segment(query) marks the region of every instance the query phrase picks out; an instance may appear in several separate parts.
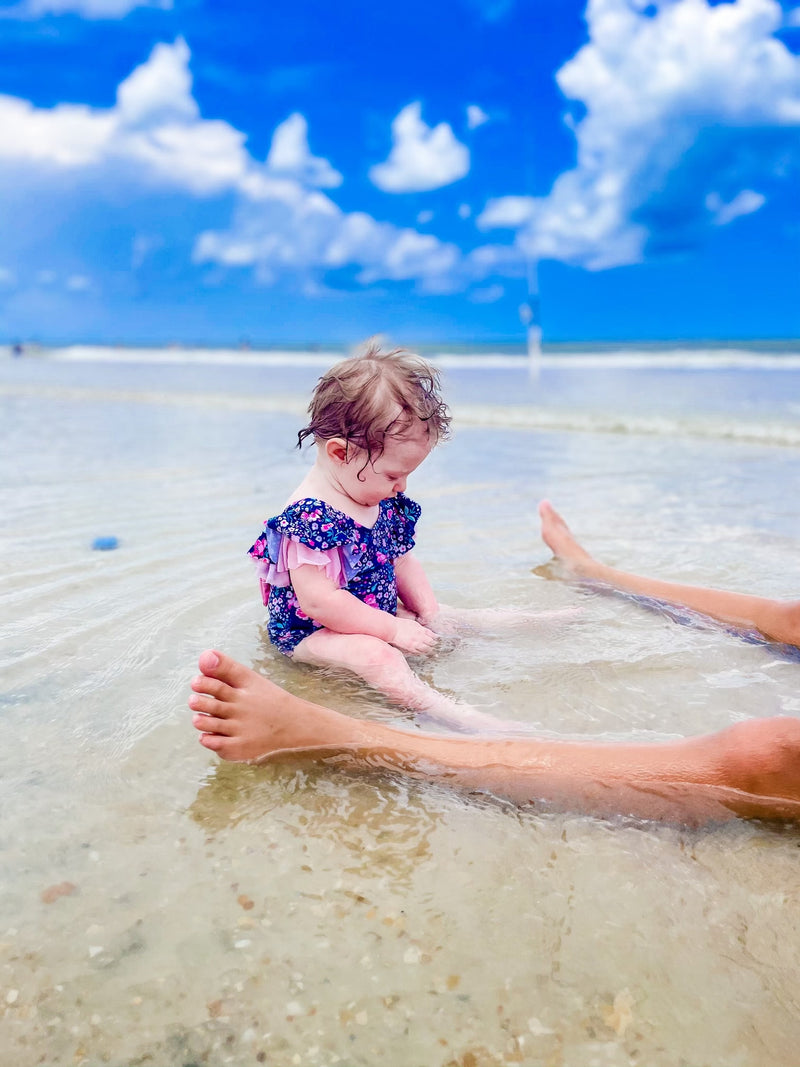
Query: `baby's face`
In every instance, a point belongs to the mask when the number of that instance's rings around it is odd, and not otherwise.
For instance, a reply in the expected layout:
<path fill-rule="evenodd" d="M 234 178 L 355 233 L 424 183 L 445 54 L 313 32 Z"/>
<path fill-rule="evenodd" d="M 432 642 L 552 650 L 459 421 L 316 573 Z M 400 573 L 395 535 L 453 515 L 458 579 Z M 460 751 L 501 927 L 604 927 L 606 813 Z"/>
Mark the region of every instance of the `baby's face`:
<path fill-rule="evenodd" d="M 342 488 L 353 501 L 363 506 L 372 507 L 384 499 L 405 491 L 408 478 L 430 453 L 436 441 L 428 434 L 426 425 L 420 422 L 418 426 L 400 436 L 388 438 L 383 452 L 368 463 L 366 452 L 354 449 L 347 462 L 339 469 Z"/>

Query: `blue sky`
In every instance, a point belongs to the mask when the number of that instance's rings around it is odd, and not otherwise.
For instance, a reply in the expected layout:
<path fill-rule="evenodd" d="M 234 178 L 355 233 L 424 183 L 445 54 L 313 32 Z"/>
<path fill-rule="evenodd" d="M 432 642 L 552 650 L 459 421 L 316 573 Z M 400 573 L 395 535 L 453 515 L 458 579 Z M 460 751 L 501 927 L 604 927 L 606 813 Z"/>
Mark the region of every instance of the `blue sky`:
<path fill-rule="evenodd" d="M 209 343 L 350 342 L 378 332 L 407 343 L 521 341 L 519 310 L 533 265 L 537 265 L 545 341 L 800 337 L 800 4 L 770 0 L 455 0 L 397 5 L 301 0 L 279 6 L 228 0 L 1 0 L 0 5 L 0 338 L 50 342 Z"/>

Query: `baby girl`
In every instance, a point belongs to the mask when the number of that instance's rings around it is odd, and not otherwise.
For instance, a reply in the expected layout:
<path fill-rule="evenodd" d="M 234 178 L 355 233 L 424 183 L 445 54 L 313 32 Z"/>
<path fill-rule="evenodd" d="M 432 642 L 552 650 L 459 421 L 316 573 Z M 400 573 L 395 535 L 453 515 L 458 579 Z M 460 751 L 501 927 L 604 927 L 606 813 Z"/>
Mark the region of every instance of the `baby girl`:
<path fill-rule="evenodd" d="M 440 395 L 438 373 L 420 358 L 402 350 L 383 352 L 371 345 L 362 355 L 339 362 L 319 380 L 309 408 L 310 422 L 298 435 L 298 444 L 311 437 L 317 450 L 314 465 L 292 494 L 282 513 L 266 522 L 264 531 L 249 551 L 256 560 L 264 602 L 269 608 L 269 636 L 276 648 L 297 662 L 352 671 L 393 701 L 452 725 L 468 728 L 502 726 L 498 721 L 433 690 L 413 673 L 403 653 L 424 654 L 432 650 L 438 638 L 431 625 L 443 612 L 413 551 L 420 506 L 405 495 L 407 480 L 449 430 L 450 415 Z"/>

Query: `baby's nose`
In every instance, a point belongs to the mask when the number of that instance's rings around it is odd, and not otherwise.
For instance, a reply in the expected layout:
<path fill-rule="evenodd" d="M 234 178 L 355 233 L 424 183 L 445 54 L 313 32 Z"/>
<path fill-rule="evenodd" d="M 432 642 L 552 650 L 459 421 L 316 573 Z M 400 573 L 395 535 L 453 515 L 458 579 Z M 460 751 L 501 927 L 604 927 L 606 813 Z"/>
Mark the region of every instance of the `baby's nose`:
<path fill-rule="evenodd" d="M 400 492 L 404 492 L 407 484 L 407 479 L 403 478 L 395 482 L 394 489 L 395 493 Z"/>

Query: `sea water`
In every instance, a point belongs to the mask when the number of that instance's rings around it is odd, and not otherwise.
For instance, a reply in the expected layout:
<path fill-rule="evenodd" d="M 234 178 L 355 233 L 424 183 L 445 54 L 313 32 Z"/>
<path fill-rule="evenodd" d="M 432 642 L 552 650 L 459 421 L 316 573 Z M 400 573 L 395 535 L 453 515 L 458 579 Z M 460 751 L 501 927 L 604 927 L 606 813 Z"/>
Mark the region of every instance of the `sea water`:
<path fill-rule="evenodd" d="M 311 457 L 292 448 L 313 383 L 334 355 L 74 349 L 0 358 L 2 573 L 0 1040 L 4 1062 L 27 1065 L 391 1065 L 397 1067 L 532 1065 L 795 1067 L 800 1036 L 798 832 L 740 820 L 701 831 L 480 800 L 387 773 L 355 774 L 323 766 L 226 766 L 198 745 L 185 703 L 199 650 L 216 645 L 294 691 L 352 714 L 417 728 L 413 718 L 354 682 L 295 667 L 271 648 L 246 548 L 304 474 Z M 717 625 L 682 625 L 661 610 L 563 581 L 539 538 L 536 501 L 549 496 L 587 547 L 608 563 L 665 577 L 781 597 L 800 594 L 800 358 L 797 351 L 626 351 L 547 355 L 534 375 L 523 359 L 469 353 L 441 358 L 455 433 L 415 474 L 408 492 L 423 504 L 417 552 L 443 602 L 529 610 L 580 609 L 570 623 L 470 635 L 417 666 L 430 684 L 552 736 L 659 739 L 718 729 L 748 717 L 800 713 L 799 664 L 771 645 L 744 642 Z M 96 537 L 117 537 L 116 551 L 93 551 Z"/>

